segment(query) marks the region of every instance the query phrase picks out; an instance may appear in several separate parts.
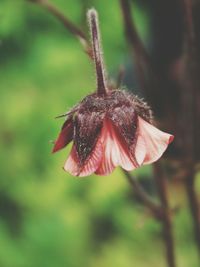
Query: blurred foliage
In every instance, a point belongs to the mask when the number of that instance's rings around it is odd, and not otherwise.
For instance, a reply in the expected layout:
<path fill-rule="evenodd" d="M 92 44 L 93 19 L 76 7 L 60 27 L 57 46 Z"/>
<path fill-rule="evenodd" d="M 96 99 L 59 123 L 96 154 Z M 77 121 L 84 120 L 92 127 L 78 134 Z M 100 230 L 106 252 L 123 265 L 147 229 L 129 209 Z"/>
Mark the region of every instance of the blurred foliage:
<path fill-rule="evenodd" d="M 148 214 L 133 195 L 127 182 L 119 169 L 107 177 L 92 176 L 84 179 L 77 179 L 64 172 L 62 167 L 70 148 L 52 156 L 50 140 L 55 139 L 62 122 L 53 118 L 65 111 L 88 93 L 93 91 L 95 87 L 94 76 L 91 64 L 77 41 L 58 21 L 39 6 L 20 0 L 0 0 L 0 81 L 1 85 L 0 110 L 0 163 L 0 267 L 7 267 L 74 267 L 87 266 L 106 267 L 110 266 L 121 267 L 141 266 L 163 267 L 165 263 L 160 225 Z M 106 61 L 109 70 L 114 80 L 120 64 L 129 64 L 130 57 L 124 37 L 122 20 L 119 5 L 117 0 L 106 1 L 52 0 L 71 20 L 87 29 L 87 23 L 85 19 L 85 9 L 94 6 L 99 12 Z M 174 221 L 177 246 L 178 265 L 182 267 L 191 266 L 197 266 L 197 258 L 192 237 L 190 217 L 186 208 L 187 205 L 182 188 L 179 184 L 174 185 L 170 183 L 172 204 L 180 205 L 181 209 L 177 214 Z M 134 12 L 138 28 L 143 39 L 147 42 L 150 38 L 149 25 L 150 19 L 147 11 L 142 9 L 141 5 L 135 8 Z M 135 172 L 144 184 L 150 185 L 151 167 L 146 167 Z"/>

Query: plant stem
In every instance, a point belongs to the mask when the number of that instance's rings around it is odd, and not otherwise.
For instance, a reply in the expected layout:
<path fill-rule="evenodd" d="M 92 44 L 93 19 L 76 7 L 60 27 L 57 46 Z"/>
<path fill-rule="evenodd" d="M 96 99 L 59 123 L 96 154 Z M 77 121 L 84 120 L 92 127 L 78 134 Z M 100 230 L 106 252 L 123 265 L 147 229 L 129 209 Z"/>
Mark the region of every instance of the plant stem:
<path fill-rule="evenodd" d="M 187 174 L 185 178 L 185 186 L 187 194 L 190 209 L 193 220 L 194 230 L 194 234 L 196 242 L 198 248 L 199 258 L 200 256 L 200 209 L 198 203 L 198 199 L 195 190 L 195 173 L 194 168 L 195 162 L 199 161 L 199 150 L 200 146 L 199 135 L 200 130 L 199 115 L 199 103 L 200 99 L 199 86 L 200 81 L 199 77 L 199 73 L 200 67 L 198 58 L 198 49 L 194 27 L 193 12 L 193 2 L 190 0 L 182 0 L 183 4 L 183 9 L 185 20 L 185 34 L 183 54 L 184 70 L 183 77 L 183 92 L 182 101 L 184 116 L 182 123 L 185 131 L 184 140 L 184 152 L 187 157 L 188 161 L 185 165 L 187 168 Z"/>
<path fill-rule="evenodd" d="M 124 21 L 124 27 L 126 35 L 132 49 L 136 63 L 135 65 L 137 70 L 137 72 L 139 79 L 140 85 L 142 90 L 146 91 L 148 84 L 147 85 L 146 73 L 147 71 L 151 72 L 152 70 L 152 64 L 151 64 L 149 56 L 139 36 L 134 22 L 132 18 L 131 11 L 131 6 L 129 0 L 120 0 L 121 7 L 123 19 Z"/>
<path fill-rule="evenodd" d="M 76 36 L 79 40 L 85 51 L 89 56 L 92 60 L 92 50 L 90 46 L 86 36 L 84 32 L 72 22 L 68 19 L 66 15 L 65 15 L 55 6 L 47 0 L 27 0 L 30 2 L 37 4 L 41 6 L 48 11 L 54 16 L 64 25 L 66 29 Z"/>
<path fill-rule="evenodd" d="M 195 239 L 197 244 L 199 256 L 200 256 L 200 221 L 199 206 L 198 199 L 195 190 L 195 174 L 193 170 L 187 175 L 187 176 L 185 180 L 185 186 L 188 198 L 191 214 L 193 218 L 194 232 Z"/>
<path fill-rule="evenodd" d="M 142 202 L 153 214 L 156 218 L 160 218 L 162 217 L 161 212 L 162 214 L 161 206 L 160 208 L 159 204 L 155 203 L 147 193 L 134 176 L 127 171 L 126 172 L 123 168 L 122 170 L 132 187 L 134 191 L 134 192 L 137 196 Z"/>
<path fill-rule="evenodd" d="M 163 237 L 165 242 L 166 250 L 166 256 L 167 262 L 169 267 L 175 267 L 176 265 L 175 260 L 174 239 L 172 227 L 172 223 L 171 219 L 169 203 L 168 202 L 167 191 L 167 187 L 164 175 L 163 174 L 162 167 L 159 162 L 158 162 L 154 164 L 154 170 L 155 180 L 157 187 L 158 193 L 160 200 L 163 212 L 163 216 L 162 220 L 163 226 Z"/>
<path fill-rule="evenodd" d="M 95 9 L 90 9 L 88 12 L 88 19 L 90 27 L 91 34 L 92 40 L 93 53 L 93 57 L 96 69 L 97 89 L 98 96 L 99 95 L 105 95 L 107 86 L 106 85 L 105 72 L 105 68 L 103 62 L 103 55 L 101 46 L 100 41 L 100 33 L 98 23 L 98 15 Z"/>
<path fill-rule="evenodd" d="M 94 61 L 96 69 L 97 87 L 97 93 L 100 95 L 104 95 L 106 94 L 107 86 L 105 76 L 105 67 L 103 63 L 103 55 L 100 43 L 100 35 L 98 23 L 98 16 L 97 12 L 93 9 L 89 10 L 88 13 L 88 18 L 90 26 L 91 33 L 92 39 L 92 47 L 91 47 L 87 38 L 84 32 L 66 17 L 57 7 L 52 4 L 47 0 L 26 0 L 28 1 L 37 4 L 41 6 L 47 10 L 59 20 L 65 27 L 68 30 L 78 38 L 88 56 Z"/>
<path fill-rule="evenodd" d="M 116 88 L 120 88 L 122 84 L 123 79 L 125 74 L 125 69 L 123 65 L 120 65 L 119 68 L 117 77 L 116 82 Z"/>
<path fill-rule="evenodd" d="M 131 15 L 131 8 L 129 0 L 120 0 L 121 6 L 124 22 L 125 31 L 129 42 L 130 43 L 136 59 L 136 66 L 138 70 L 138 74 L 140 81 L 141 86 L 144 91 L 151 100 L 151 89 L 149 81 L 146 80 L 146 72 L 148 71 L 151 76 L 153 83 L 156 84 L 152 65 L 148 55 L 140 39 Z M 167 194 L 166 182 L 163 176 L 162 170 L 160 165 L 157 162 L 155 165 L 155 180 L 157 185 L 159 198 L 160 198 L 162 215 L 161 220 L 162 218 L 163 232 L 163 237 L 165 242 L 166 250 L 166 256 L 167 262 L 169 267 L 176 267 L 175 261 L 174 244 L 174 239 L 172 229 L 172 225 L 170 213 L 170 208 L 168 203 Z"/>

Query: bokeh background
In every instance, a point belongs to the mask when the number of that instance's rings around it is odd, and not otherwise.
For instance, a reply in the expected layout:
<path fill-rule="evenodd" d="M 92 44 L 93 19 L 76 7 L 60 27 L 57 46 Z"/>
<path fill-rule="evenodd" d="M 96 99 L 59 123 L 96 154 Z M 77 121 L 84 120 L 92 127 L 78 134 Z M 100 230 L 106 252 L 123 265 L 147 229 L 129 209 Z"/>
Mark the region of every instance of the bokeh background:
<path fill-rule="evenodd" d="M 76 38 L 67 31 L 59 21 L 40 7 L 22 0 L 0 0 L 0 7 L 0 267 L 133 267 L 165 267 L 164 247 L 161 232 L 161 226 L 141 204 L 135 196 L 120 169 L 115 170 L 112 175 L 106 177 L 92 176 L 82 179 L 73 177 L 63 171 L 62 167 L 69 151 L 70 147 L 55 155 L 51 154 L 52 145 L 50 141 L 55 139 L 63 121 L 54 119 L 54 117 L 66 111 L 87 94 L 95 90 L 95 80 L 92 65 Z M 132 58 L 125 38 L 120 7 L 117 0 L 84 0 L 52 0 L 69 18 L 87 32 L 85 12 L 89 7 L 95 7 L 99 13 L 105 59 L 110 77 L 115 81 L 120 64 L 126 67 L 125 83 L 129 89 L 138 90 L 132 69 Z M 175 237 L 177 262 L 180 267 L 198 266 L 191 219 L 182 183 L 178 181 L 168 180 L 171 207 L 179 206 L 174 218 L 173 222 Z M 151 10 L 137 1 L 133 12 L 138 30 L 145 44 L 150 50 L 153 45 L 152 38 Z M 156 199 L 156 189 L 153 182 L 151 165 L 133 172 L 149 193 Z M 196 190 L 200 189 L 197 178 Z"/>

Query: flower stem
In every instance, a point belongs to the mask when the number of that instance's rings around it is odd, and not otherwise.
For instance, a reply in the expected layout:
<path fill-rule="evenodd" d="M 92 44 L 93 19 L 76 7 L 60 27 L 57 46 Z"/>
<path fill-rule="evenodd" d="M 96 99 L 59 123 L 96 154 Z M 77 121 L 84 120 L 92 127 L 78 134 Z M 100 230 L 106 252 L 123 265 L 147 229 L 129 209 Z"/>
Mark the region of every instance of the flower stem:
<path fill-rule="evenodd" d="M 136 195 L 140 200 L 143 204 L 143 205 L 149 209 L 156 218 L 158 218 L 162 217 L 162 211 L 160 205 L 153 201 L 146 191 L 144 189 L 133 175 L 127 171 L 123 169 L 122 170 L 132 187 Z"/>
<path fill-rule="evenodd" d="M 154 175 L 159 197 L 161 204 L 163 212 L 162 224 L 163 226 L 163 237 L 165 242 L 166 252 L 166 256 L 167 262 L 169 267 L 176 267 L 175 256 L 175 248 L 173 232 L 172 225 L 170 210 L 169 203 L 167 195 L 167 188 L 166 183 L 161 164 L 159 162 L 155 162 L 157 163 L 154 163 Z"/>
<path fill-rule="evenodd" d="M 157 220 L 162 224 L 163 228 L 163 238 L 165 243 L 166 251 L 166 258 L 168 266 L 169 267 L 176 267 L 175 259 L 174 242 L 174 238 L 172 229 L 171 214 L 171 213 L 168 201 L 167 194 L 166 184 L 160 164 L 156 163 L 154 166 L 155 181 L 157 185 L 159 198 L 160 200 L 160 204 L 158 204 L 151 199 L 150 197 L 143 188 L 138 182 L 137 179 L 128 172 L 124 170 L 123 171 L 125 175 L 130 183 L 135 193 L 139 198 L 142 202 L 145 207 L 149 208 L 149 209 Z"/>
<path fill-rule="evenodd" d="M 47 0 L 26 0 L 32 3 L 36 4 L 44 8 L 45 9 L 61 22 L 67 30 L 77 37 L 83 47 L 85 51 L 92 60 L 92 53 L 91 48 L 88 41 L 85 33 L 77 26 L 61 11 L 54 5 L 49 1 Z"/>
<path fill-rule="evenodd" d="M 100 95 L 105 95 L 106 93 L 106 85 L 105 74 L 105 70 L 103 62 L 102 52 L 100 42 L 100 34 L 98 24 L 98 15 L 95 9 L 90 9 L 88 12 L 88 19 L 90 27 L 91 34 L 92 40 L 93 53 L 93 57 L 96 69 L 97 89 L 97 94 Z"/>
<path fill-rule="evenodd" d="M 194 168 L 190 168 L 191 171 L 190 171 L 185 179 L 185 185 L 190 209 L 193 220 L 194 230 L 194 234 L 196 241 L 199 257 L 200 260 L 200 219 L 199 208 L 198 199 L 195 190 L 195 175 Z"/>
<path fill-rule="evenodd" d="M 153 71 L 153 67 L 149 56 L 144 46 L 138 33 L 133 18 L 132 20 L 131 8 L 131 4 L 129 0 L 119 0 L 120 2 L 123 20 L 124 22 L 124 27 L 126 36 L 132 50 L 134 57 L 134 64 L 136 68 L 137 74 L 141 88 L 145 93 L 148 93 L 149 87 L 147 77 L 147 73 L 148 73 L 152 76 L 154 76 Z"/>
<path fill-rule="evenodd" d="M 199 59 L 198 36 L 195 30 L 197 26 L 194 17 L 194 8 L 192 0 L 182 0 L 183 5 L 183 9 L 185 21 L 185 37 L 184 41 L 183 54 L 184 72 L 182 75 L 183 79 L 182 94 L 182 112 L 187 115 L 182 119 L 182 124 L 185 132 L 183 136 L 185 159 L 187 155 L 188 160 L 185 163 L 188 172 L 185 178 L 185 186 L 190 208 L 191 213 L 193 220 L 194 230 L 194 234 L 196 241 L 198 252 L 200 258 L 200 209 L 197 195 L 195 191 L 195 165 L 199 160 L 200 155 L 199 154 L 200 145 L 199 136 L 200 129 L 199 116 L 199 104 L 200 98 L 199 87 L 200 81 L 199 74 L 200 68 Z"/>

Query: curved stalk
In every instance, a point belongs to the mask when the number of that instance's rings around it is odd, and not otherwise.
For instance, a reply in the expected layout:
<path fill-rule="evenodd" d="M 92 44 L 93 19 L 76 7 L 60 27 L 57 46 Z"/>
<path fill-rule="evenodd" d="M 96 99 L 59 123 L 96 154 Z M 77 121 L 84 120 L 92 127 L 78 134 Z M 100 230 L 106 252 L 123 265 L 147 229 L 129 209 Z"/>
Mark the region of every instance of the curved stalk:
<path fill-rule="evenodd" d="M 100 95 L 105 95 L 107 86 L 106 85 L 105 74 L 105 70 L 103 62 L 102 51 L 100 43 L 100 33 L 98 25 L 98 15 L 95 9 L 90 9 L 87 14 L 90 27 L 92 42 L 93 53 L 93 57 L 95 65 L 96 70 L 97 88 L 97 94 Z"/>

